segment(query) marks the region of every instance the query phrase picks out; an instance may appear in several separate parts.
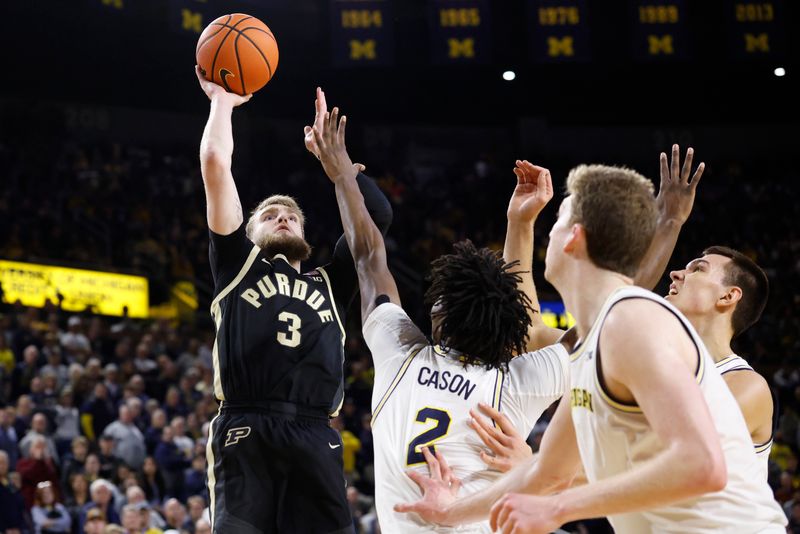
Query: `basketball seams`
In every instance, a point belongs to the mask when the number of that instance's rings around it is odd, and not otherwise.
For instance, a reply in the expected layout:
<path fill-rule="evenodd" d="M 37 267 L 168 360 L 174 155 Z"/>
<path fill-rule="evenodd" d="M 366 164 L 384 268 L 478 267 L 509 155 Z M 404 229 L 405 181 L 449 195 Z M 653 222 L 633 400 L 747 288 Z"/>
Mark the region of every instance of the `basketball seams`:
<path fill-rule="evenodd" d="M 239 55 L 238 46 L 239 39 L 243 34 L 237 30 L 238 34 L 234 42 L 234 53 L 236 57 L 239 72 L 242 91 L 242 94 L 247 94 L 245 83 L 243 70 L 241 64 L 241 60 Z"/>
<path fill-rule="evenodd" d="M 227 20 L 223 23 L 212 23 L 209 25 L 216 25 L 223 26 L 219 30 L 214 33 L 201 42 L 199 42 L 196 48 L 196 56 L 202 47 L 224 30 L 224 28 L 230 21 L 233 15 L 228 15 Z"/>
<path fill-rule="evenodd" d="M 215 79 L 216 75 L 215 68 L 216 62 L 220 51 L 224 43 L 231 33 L 237 26 L 243 22 L 254 17 L 248 16 L 241 19 L 231 26 L 228 32 L 222 39 L 216 51 L 215 50 L 214 58 L 212 62 L 211 69 L 212 76 L 211 81 L 215 83 Z M 225 27 L 229 27 L 226 24 Z"/>
<path fill-rule="evenodd" d="M 245 33 L 245 31 L 252 28 L 245 28 L 240 31 L 240 35 L 249 41 L 252 45 L 259 53 L 264 61 L 266 65 L 269 70 L 270 78 L 271 79 L 273 75 L 273 69 L 266 55 L 254 41 L 249 37 Z M 258 29 L 257 27 L 252 29 Z M 273 42 L 275 40 L 273 36 Z"/>

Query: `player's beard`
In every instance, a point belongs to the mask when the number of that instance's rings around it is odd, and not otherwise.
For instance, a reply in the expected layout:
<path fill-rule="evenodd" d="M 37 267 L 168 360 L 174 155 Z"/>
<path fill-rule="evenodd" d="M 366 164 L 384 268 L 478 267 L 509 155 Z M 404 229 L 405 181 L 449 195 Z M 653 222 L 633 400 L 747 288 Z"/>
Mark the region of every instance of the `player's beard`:
<path fill-rule="evenodd" d="M 310 256 L 312 251 L 311 247 L 303 238 L 287 233 L 282 233 L 278 234 L 266 234 L 255 244 L 264 251 L 267 256 L 271 258 L 280 254 L 285 256 L 290 264 L 296 261 L 306 261 Z"/>

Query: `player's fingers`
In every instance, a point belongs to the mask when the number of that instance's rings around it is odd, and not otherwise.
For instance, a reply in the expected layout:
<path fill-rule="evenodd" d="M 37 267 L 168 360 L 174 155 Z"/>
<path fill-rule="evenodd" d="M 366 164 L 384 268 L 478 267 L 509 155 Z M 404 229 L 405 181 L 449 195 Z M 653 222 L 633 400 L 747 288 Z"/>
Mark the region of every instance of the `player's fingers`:
<path fill-rule="evenodd" d="M 319 150 L 323 150 L 326 146 L 325 142 L 321 133 L 315 124 L 315 126 L 312 129 L 314 140 Z"/>
<path fill-rule="evenodd" d="M 496 454 L 502 454 L 504 448 L 487 430 L 487 426 L 474 417 L 469 422 L 470 426 L 474 429 L 485 445 L 491 449 Z"/>
<path fill-rule="evenodd" d="M 441 474 L 443 479 L 450 482 L 453 477 L 453 473 L 450 468 L 444 456 L 440 451 L 436 451 L 435 455 L 440 465 Z"/>
<path fill-rule="evenodd" d="M 413 512 L 417 510 L 417 505 L 410 503 L 399 503 L 394 506 L 394 511 L 402 513 Z"/>
<path fill-rule="evenodd" d="M 433 454 L 432 454 L 427 446 L 421 448 L 424 457 L 429 468 L 430 477 L 434 480 L 440 481 L 442 480 L 441 467 L 438 461 Z"/>
<path fill-rule="evenodd" d="M 346 117 L 346 115 L 342 115 L 342 117 L 338 124 L 337 139 L 343 146 L 345 143 Z"/>
<path fill-rule="evenodd" d="M 698 166 L 697 170 L 694 174 L 690 183 L 693 188 L 696 188 L 698 183 L 703 175 L 705 168 L 705 163 L 701 162 Z"/>
<path fill-rule="evenodd" d="M 692 147 L 688 147 L 686 155 L 681 171 L 681 183 L 685 185 L 689 183 L 689 179 L 691 171 L 694 152 Z"/>
<path fill-rule="evenodd" d="M 414 482 L 415 482 L 420 489 L 424 495 L 426 488 L 426 483 L 429 478 L 422 474 L 415 471 L 407 471 L 406 473 L 409 478 Z"/>
<path fill-rule="evenodd" d="M 489 521 L 492 531 L 496 531 L 498 527 L 498 521 L 500 513 L 504 506 L 506 500 L 505 496 L 495 502 L 490 511 Z"/>
<path fill-rule="evenodd" d="M 503 434 L 512 437 L 517 437 L 519 434 L 514 426 L 506 415 L 500 412 L 490 405 L 483 403 L 479 403 L 479 408 L 481 412 L 492 419 L 500 428 Z"/>
<path fill-rule="evenodd" d="M 525 181 L 524 173 L 520 168 L 514 167 L 513 171 L 517 178 L 517 185 L 523 184 Z"/>
<path fill-rule="evenodd" d="M 661 186 L 659 192 L 664 188 L 665 183 L 669 181 L 669 168 L 667 154 L 663 152 L 660 155 L 660 172 Z"/>
<path fill-rule="evenodd" d="M 671 180 L 679 180 L 680 164 L 680 149 L 678 144 L 674 144 L 672 148 L 671 163 Z"/>
<path fill-rule="evenodd" d="M 355 163 L 354 166 L 357 170 L 357 171 L 362 173 L 366 171 L 366 166 L 362 164 L 358 163 Z"/>
<path fill-rule="evenodd" d="M 502 532 L 506 533 L 510 531 L 505 528 L 509 526 L 509 516 L 513 510 L 509 501 L 505 501 L 502 506 L 501 506 L 497 516 L 497 526 Z"/>
<path fill-rule="evenodd" d="M 502 472 L 506 472 L 507 462 L 489 454 L 484 451 L 481 451 L 480 454 L 482 461 L 488 466 Z"/>
<path fill-rule="evenodd" d="M 334 107 L 331 113 L 329 113 L 327 117 L 326 132 L 326 137 L 331 141 L 335 140 L 336 136 L 336 130 L 338 125 L 338 121 L 339 111 L 338 107 Z"/>

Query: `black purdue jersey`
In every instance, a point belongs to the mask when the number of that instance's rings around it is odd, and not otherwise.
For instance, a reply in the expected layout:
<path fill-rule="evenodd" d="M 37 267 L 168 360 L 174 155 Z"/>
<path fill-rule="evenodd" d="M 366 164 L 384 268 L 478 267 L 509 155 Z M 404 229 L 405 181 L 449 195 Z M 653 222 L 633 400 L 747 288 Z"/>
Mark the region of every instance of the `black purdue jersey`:
<path fill-rule="evenodd" d="M 357 290 L 357 277 L 348 250 L 345 260 L 335 254 L 331 263 L 305 274 L 298 273 L 281 254 L 270 259 L 247 238 L 244 224 L 227 237 L 210 232 L 210 257 L 215 286 L 215 297 L 210 308 L 216 327 L 216 340 L 213 348 L 214 390 L 217 399 L 234 403 L 273 401 L 288 402 L 326 411 L 330 414 L 337 412 L 343 399 L 344 311 Z"/>

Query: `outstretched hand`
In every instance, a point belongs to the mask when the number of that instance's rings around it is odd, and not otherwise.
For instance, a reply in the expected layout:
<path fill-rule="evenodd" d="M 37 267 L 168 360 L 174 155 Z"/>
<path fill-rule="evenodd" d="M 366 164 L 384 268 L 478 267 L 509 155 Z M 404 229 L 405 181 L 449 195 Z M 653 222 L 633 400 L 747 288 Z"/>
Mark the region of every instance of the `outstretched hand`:
<path fill-rule="evenodd" d="M 413 503 L 402 503 L 394 505 L 394 511 L 402 513 L 416 513 L 425 521 L 438 524 L 445 524 L 445 508 L 450 504 L 455 501 L 461 482 L 452 472 L 442 454 L 437 452 L 435 456 L 430 452 L 427 446 L 421 449 L 429 469 L 429 477 L 414 471 L 407 472 L 408 476 L 417 484 L 423 493 L 422 499 Z"/>
<path fill-rule="evenodd" d="M 251 94 L 244 96 L 228 92 L 221 86 L 207 79 L 198 65 L 195 65 L 195 72 L 201 87 L 210 100 L 219 99 L 227 100 L 234 108 L 249 101 L 253 95 Z"/>
<path fill-rule="evenodd" d="M 312 133 L 318 156 L 329 179 L 335 183 L 348 178 L 353 178 L 366 168 L 362 164 L 353 164 L 346 149 L 345 140 L 346 116 L 342 116 L 339 121 L 339 109 L 335 107 L 331 113 L 326 112 L 320 128 L 316 123 L 312 128 Z"/>
<path fill-rule="evenodd" d="M 533 222 L 544 207 L 553 197 L 553 187 L 549 170 L 532 164 L 526 160 L 517 160 L 513 173 L 517 176 L 517 185 L 509 202 L 507 213 L 508 219 L 519 222 Z"/>
<path fill-rule="evenodd" d="M 695 197 L 696 189 L 705 168 L 705 164 L 701 162 L 694 173 L 690 178 L 694 153 L 693 148 L 689 147 L 682 168 L 680 164 L 680 145 L 674 144 L 672 148 L 671 160 L 668 165 L 667 154 L 662 152 L 660 156 L 660 183 L 659 192 L 656 200 L 661 220 L 672 220 L 682 225 L 687 221 L 691 213 Z"/>
<path fill-rule="evenodd" d="M 523 436 L 518 433 L 508 417 L 492 407 L 483 403 L 479 403 L 479 410 L 494 421 L 494 426 L 474 409 L 470 410 L 471 419 L 468 423 L 478 435 L 486 446 L 490 449 L 492 454 L 481 451 L 481 458 L 489 467 L 503 472 L 507 472 L 517 465 L 524 462 L 533 456 L 533 452 L 526 442 Z"/>
<path fill-rule="evenodd" d="M 318 130 L 323 131 L 325 126 L 324 122 L 328 112 L 326 99 L 324 91 L 318 86 L 316 90 L 315 107 L 315 115 L 313 124 Z M 311 126 L 306 125 L 304 128 L 304 142 L 307 150 L 319 159 L 320 155 Z"/>

